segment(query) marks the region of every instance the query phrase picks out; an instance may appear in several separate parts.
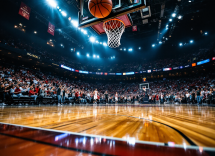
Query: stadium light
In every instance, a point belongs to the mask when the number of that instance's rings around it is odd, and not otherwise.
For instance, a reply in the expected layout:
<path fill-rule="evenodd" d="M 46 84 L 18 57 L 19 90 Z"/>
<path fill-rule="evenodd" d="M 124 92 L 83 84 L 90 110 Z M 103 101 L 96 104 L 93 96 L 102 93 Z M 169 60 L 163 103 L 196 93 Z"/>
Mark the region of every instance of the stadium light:
<path fill-rule="evenodd" d="M 209 33 L 205 32 L 205 36 L 206 35 Z"/>
<path fill-rule="evenodd" d="M 65 18 L 67 15 L 68 14 L 64 11 L 62 11 L 61 13 Z"/>
<path fill-rule="evenodd" d="M 104 41 L 103 44 L 104 46 L 108 46 L 107 45 Z"/>
<path fill-rule="evenodd" d="M 58 10 L 61 12 L 61 9 Z"/>
<path fill-rule="evenodd" d="M 86 54 L 87 57 L 89 57 L 89 54 Z"/>
<path fill-rule="evenodd" d="M 98 43 L 100 42 L 96 40 L 96 43 Z"/>
<path fill-rule="evenodd" d="M 78 22 L 73 20 L 71 20 L 71 23 L 76 27 L 78 27 Z M 82 32 L 86 31 L 82 29 L 81 29 Z"/>
<path fill-rule="evenodd" d="M 180 15 L 179 14 L 178 19 L 181 19 L 183 17 Z"/>
<path fill-rule="evenodd" d="M 94 58 L 97 56 L 94 54 L 93 57 Z"/>
<path fill-rule="evenodd" d="M 141 50 L 141 47 L 139 47 L 139 50 Z"/>
<path fill-rule="evenodd" d="M 191 0 L 188 1 L 191 2 Z"/>
<path fill-rule="evenodd" d="M 78 53 L 77 51 L 77 55 L 80 55 L 79 51 Z"/>
<path fill-rule="evenodd" d="M 87 32 L 85 29 L 83 32 L 86 36 Z"/>
<path fill-rule="evenodd" d="M 126 48 L 124 48 L 124 51 L 126 51 Z"/>
<path fill-rule="evenodd" d="M 119 49 L 122 51 L 122 48 Z"/>
<path fill-rule="evenodd" d="M 176 13 L 174 13 L 173 12 L 172 17 L 176 17 Z"/>
<path fill-rule="evenodd" d="M 115 56 L 112 57 L 115 58 Z"/>
<path fill-rule="evenodd" d="M 37 34 L 37 31 L 34 31 L 34 34 Z"/>
<path fill-rule="evenodd" d="M 57 4 L 55 0 L 47 0 L 47 2 L 48 2 L 50 6 L 55 7 L 57 7 Z"/>
<path fill-rule="evenodd" d="M 97 58 L 99 58 L 99 55 L 97 55 Z"/>
<path fill-rule="evenodd" d="M 127 50 L 129 51 L 133 51 L 133 49 L 131 48 L 129 49 Z"/>
<path fill-rule="evenodd" d="M 57 6 L 57 9 L 59 9 L 59 6 Z"/>
<path fill-rule="evenodd" d="M 155 47 L 155 44 L 152 44 L 152 47 Z"/>
<path fill-rule="evenodd" d="M 101 41 L 100 44 L 103 44 Z"/>
<path fill-rule="evenodd" d="M 172 22 L 172 19 L 169 19 L 170 22 Z"/>
<path fill-rule="evenodd" d="M 71 48 L 71 51 L 73 51 L 73 48 Z"/>
<path fill-rule="evenodd" d="M 95 38 L 94 37 L 90 37 L 90 40 L 93 44 L 95 42 Z"/>
<path fill-rule="evenodd" d="M 60 45 L 63 46 L 63 44 Z"/>
<path fill-rule="evenodd" d="M 193 43 L 193 40 L 190 40 L 190 43 Z"/>
<path fill-rule="evenodd" d="M 159 40 L 159 44 L 162 44 L 161 40 L 160 42 Z"/>
<path fill-rule="evenodd" d="M 183 46 L 183 44 L 181 43 L 179 43 L 179 46 Z"/>

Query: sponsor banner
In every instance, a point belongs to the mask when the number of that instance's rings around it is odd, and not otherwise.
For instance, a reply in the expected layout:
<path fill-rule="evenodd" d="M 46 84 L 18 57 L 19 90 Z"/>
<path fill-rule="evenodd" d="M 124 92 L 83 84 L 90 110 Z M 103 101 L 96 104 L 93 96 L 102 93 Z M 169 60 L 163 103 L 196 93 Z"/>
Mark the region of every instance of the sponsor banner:
<path fill-rule="evenodd" d="M 178 67 L 181 69 L 183 69 L 183 66 Z"/>
<path fill-rule="evenodd" d="M 122 73 L 116 73 L 116 75 L 122 75 Z"/>
<path fill-rule="evenodd" d="M 192 63 L 192 67 L 195 67 L 196 65 L 196 63 Z"/>
<path fill-rule="evenodd" d="M 185 68 L 192 67 L 190 65 L 186 65 L 184 66 Z"/>
<path fill-rule="evenodd" d="M 79 70 L 75 70 L 75 72 L 79 72 Z"/>
<path fill-rule="evenodd" d="M 55 28 L 55 26 L 49 22 L 48 29 L 48 31 L 47 32 L 54 36 Z"/>
<path fill-rule="evenodd" d="M 173 67 L 173 70 L 179 69 L 179 67 Z"/>
<path fill-rule="evenodd" d="M 60 65 L 60 67 L 68 70 L 72 71 L 72 68 L 62 65 Z"/>
<path fill-rule="evenodd" d="M 172 68 L 163 68 L 163 71 L 168 71 L 172 70 Z"/>
<path fill-rule="evenodd" d="M 213 57 L 212 60 L 215 60 L 215 57 Z"/>
<path fill-rule="evenodd" d="M 108 73 L 104 73 L 104 75 L 108 75 Z"/>
<path fill-rule="evenodd" d="M 110 73 L 107 75 L 115 75 L 115 73 Z"/>
<path fill-rule="evenodd" d="M 96 75 L 103 75 L 103 72 L 96 72 Z"/>
<path fill-rule="evenodd" d="M 126 73 L 123 73 L 123 75 L 126 75 Z"/>
<path fill-rule="evenodd" d="M 82 21 L 89 19 L 88 18 L 88 16 L 84 17 L 83 16 Z"/>
<path fill-rule="evenodd" d="M 27 52 L 27 55 L 33 57 L 37 59 L 40 59 L 40 57 L 38 56 Z M 57 66 L 58 66 L 58 65 L 57 64 Z"/>
<path fill-rule="evenodd" d="M 125 75 L 133 75 L 135 73 L 133 72 L 129 72 L 125 73 Z M 124 76 L 124 73 L 123 74 Z"/>
<path fill-rule="evenodd" d="M 157 71 L 162 71 L 162 69 L 158 69 Z"/>
<path fill-rule="evenodd" d="M 147 73 L 151 73 L 151 70 L 147 70 Z"/>
<path fill-rule="evenodd" d="M 27 5 L 22 2 L 21 3 L 19 11 L 19 14 L 28 20 L 29 20 L 30 16 L 31 8 L 27 6 Z"/>
<path fill-rule="evenodd" d="M 79 70 L 79 73 L 88 74 L 90 73 L 87 71 L 83 71 Z"/>
<path fill-rule="evenodd" d="M 146 73 L 148 71 L 143 71 L 141 72 Z"/>
<path fill-rule="evenodd" d="M 157 72 L 157 69 L 153 69 L 153 72 Z"/>
<path fill-rule="evenodd" d="M 204 61 L 197 62 L 197 66 L 198 65 L 204 64 L 210 62 L 210 59 L 205 59 L 207 60 L 202 60 Z"/>
<path fill-rule="evenodd" d="M 132 26 L 132 31 L 137 31 L 137 26 L 135 25 L 136 26 Z"/>

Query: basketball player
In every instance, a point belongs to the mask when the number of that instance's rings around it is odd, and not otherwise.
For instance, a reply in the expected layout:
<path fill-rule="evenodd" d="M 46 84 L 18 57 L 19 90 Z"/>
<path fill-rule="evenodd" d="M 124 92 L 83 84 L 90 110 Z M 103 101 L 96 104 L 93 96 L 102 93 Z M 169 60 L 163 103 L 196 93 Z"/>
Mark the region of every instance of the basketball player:
<path fill-rule="evenodd" d="M 117 105 L 118 101 L 118 93 L 116 91 L 115 98 L 115 102 Z"/>
<path fill-rule="evenodd" d="M 94 104 L 97 104 L 97 96 L 98 92 L 96 88 L 94 92 L 93 91 L 94 97 Z"/>
<path fill-rule="evenodd" d="M 105 99 L 107 105 L 108 103 L 108 93 L 106 89 L 105 94 Z"/>

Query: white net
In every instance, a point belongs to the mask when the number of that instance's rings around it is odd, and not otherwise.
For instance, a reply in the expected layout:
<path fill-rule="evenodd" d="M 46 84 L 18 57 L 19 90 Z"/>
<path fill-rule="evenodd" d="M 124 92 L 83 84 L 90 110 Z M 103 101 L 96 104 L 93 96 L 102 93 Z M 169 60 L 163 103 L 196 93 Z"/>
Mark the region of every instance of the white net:
<path fill-rule="evenodd" d="M 125 26 L 123 22 L 121 20 L 117 19 L 113 19 L 106 21 L 103 25 L 103 29 L 104 29 L 107 35 L 108 39 L 108 46 L 112 48 L 116 48 L 120 46 L 121 45 L 120 40 L 125 28 Z"/>

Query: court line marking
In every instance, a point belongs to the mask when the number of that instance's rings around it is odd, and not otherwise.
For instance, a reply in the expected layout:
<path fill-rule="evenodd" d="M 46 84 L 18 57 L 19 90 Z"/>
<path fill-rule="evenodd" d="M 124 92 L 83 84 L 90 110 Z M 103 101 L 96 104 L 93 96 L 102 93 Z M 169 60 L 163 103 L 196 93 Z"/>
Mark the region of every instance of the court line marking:
<path fill-rule="evenodd" d="M 64 133 L 76 135 L 82 136 L 93 137 L 99 137 L 108 139 L 112 140 L 123 141 L 127 142 L 129 140 L 120 138 L 104 136 L 91 134 L 78 133 L 74 132 L 58 130 L 51 129 L 47 129 L 38 127 L 34 127 L 21 125 L 16 124 L 6 123 L 0 122 L 0 124 L 5 124 L 15 126 L 29 128 L 38 130 L 51 131 L 60 133 Z M 200 148 L 204 151 L 210 151 L 215 152 L 215 148 L 211 147 L 192 146 L 187 146 L 175 144 L 174 147 L 187 149 L 200 150 Z M 150 145 L 163 146 L 168 147 L 172 147 L 170 146 L 169 146 L 164 143 L 157 142 L 153 142 L 145 141 L 135 140 L 135 143 L 145 144 Z"/>
<path fill-rule="evenodd" d="M 138 118 L 136 119 L 140 118 L 138 119 L 142 119 L 154 122 L 164 125 L 174 130 L 180 134 L 190 145 L 191 143 L 191 146 L 198 146 L 190 139 L 188 138 L 190 137 L 188 137 L 183 133 L 177 129 L 173 127 L 168 125 L 161 122 L 159 122 L 157 121 L 144 118 L 141 117 L 141 118 L 140 117 L 130 116 L 118 114 L 106 114 L 107 115 L 123 116 L 127 117 Z M 106 113 L 99 113 L 101 114 L 105 114 Z"/>

